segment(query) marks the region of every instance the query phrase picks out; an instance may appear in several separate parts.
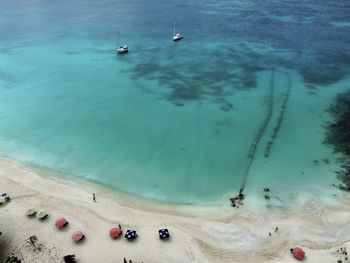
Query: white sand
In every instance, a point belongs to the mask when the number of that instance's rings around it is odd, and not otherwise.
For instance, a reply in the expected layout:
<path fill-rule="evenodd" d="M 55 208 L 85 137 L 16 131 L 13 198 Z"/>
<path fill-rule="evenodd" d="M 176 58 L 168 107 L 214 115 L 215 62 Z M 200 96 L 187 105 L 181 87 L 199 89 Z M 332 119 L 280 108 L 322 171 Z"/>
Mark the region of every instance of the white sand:
<path fill-rule="evenodd" d="M 12 252 L 19 256 L 26 262 L 60 262 L 65 254 L 75 254 L 79 262 L 123 262 L 123 257 L 138 262 L 280 262 L 296 262 L 289 252 L 289 248 L 295 245 L 303 246 L 307 256 L 304 262 L 336 262 L 340 257 L 336 251 L 342 246 L 349 246 L 350 234 L 350 194 L 343 193 L 337 205 L 323 206 L 316 201 L 310 201 L 298 211 L 289 212 L 278 209 L 269 209 L 263 213 L 257 213 L 244 208 L 235 209 L 230 207 L 200 207 L 157 204 L 111 191 L 96 185 L 83 182 L 70 182 L 47 175 L 43 176 L 12 162 L 0 159 L 0 191 L 7 191 L 13 199 L 10 203 L 0 206 L 0 229 L 3 233 L 0 237 L 0 262 Z M 119 223 L 124 229 L 135 229 L 139 235 L 137 241 L 129 242 L 123 238 L 112 240 L 108 234 L 109 229 Z M 29 219 L 24 216 L 25 211 L 32 207 L 45 210 L 51 215 L 44 223 L 36 219 Z M 54 225 L 55 219 L 64 216 L 69 220 L 69 226 L 64 231 L 58 231 Z M 81 230 L 86 234 L 86 238 L 81 244 L 75 244 L 71 239 L 71 234 L 76 230 Z M 173 237 L 168 241 L 161 241 L 158 237 L 158 228 L 167 227 Z M 38 244 L 43 244 L 41 251 L 35 250 L 26 241 L 32 234 L 38 237 Z M 92 192 L 96 193 L 97 203 L 92 202 Z M 272 232 L 276 226 L 280 227 L 278 233 Z"/>

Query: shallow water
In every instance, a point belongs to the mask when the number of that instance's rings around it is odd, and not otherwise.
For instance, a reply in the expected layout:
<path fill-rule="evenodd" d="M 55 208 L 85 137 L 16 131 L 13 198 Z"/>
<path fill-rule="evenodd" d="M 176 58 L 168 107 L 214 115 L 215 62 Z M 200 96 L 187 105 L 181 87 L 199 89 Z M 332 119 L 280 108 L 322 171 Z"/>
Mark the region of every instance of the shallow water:
<path fill-rule="evenodd" d="M 338 191 L 329 185 L 336 182 L 334 171 L 340 168 L 332 149 L 324 143 L 326 122 L 331 119 L 326 110 L 336 95 L 350 87 L 350 3 L 346 1 L 239 1 L 179 1 L 175 2 L 143 1 L 62 1 L 58 3 L 42 0 L 30 1 L 2 0 L 0 7 L 0 154 L 34 166 L 44 167 L 104 184 L 129 193 L 162 201 L 195 204 L 215 204 L 227 202 L 229 196 L 238 192 L 252 142 L 267 114 L 269 93 L 273 85 L 273 101 L 271 118 L 259 143 L 246 182 L 245 194 L 268 204 L 287 206 L 303 193 L 317 197 L 331 196 Z M 116 56 L 114 52 L 118 30 L 131 51 L 127 55 Z M 183 41 L 172 43 L 173 18 L 177 16 L 177 29 L 186 37 Z M 271 200 L 264 201 L 263 187 L 271 187 Z M 273 141 L 266 157 L 266 148 L 269 141 Z M 290 95 L 285 98 L 290 83 Z"/>

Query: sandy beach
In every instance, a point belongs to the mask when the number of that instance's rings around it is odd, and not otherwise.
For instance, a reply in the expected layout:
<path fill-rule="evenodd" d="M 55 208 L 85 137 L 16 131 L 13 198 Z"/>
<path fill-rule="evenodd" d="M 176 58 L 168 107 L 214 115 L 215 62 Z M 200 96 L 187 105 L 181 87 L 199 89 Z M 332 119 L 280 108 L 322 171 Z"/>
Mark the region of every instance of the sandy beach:
<path fill-rule="evenodd" d="M 158 204 L 111 191 L 103 187 L 88 183 L 67 181 L 46 175 L 41 175 L 29 169 L 2 158 L 0 162 L 0 188 L 11 196 L 12 201 L 0 207 L 0 261 L 2 262 L 12 254 L 26 262 L 61 262 L 64 255 L 75 254 L 78 262 L 123 262 L 124 257 L 135 262 L 295 262 L 288 249 L 296 245 L 303 247 L 306 252 L 305 262 L 337 262 L 341 257 L 336 250 L 349 246 L 350 228 L 350 212 L 349 208 L 350 196 L 344 193 L 338 205 L 323 206 L 315 200 L 309 202 L 298 211 L 288 212 L 277 208 L 258 213 L 245 208 L 234 209 L 230 207 L 199 207 Z M 124 238 L 113 240 L 109 237 L 108 230 L 119 223 L 123 229 L 135 229 L 140 237 L 133 242 L 129 242 Z M 27 218 L 24 214 L 29 207 L 47 211 L 50 216 L 44 223 L 35 218 Z M 78 245 L 71 240 L 71 234 L 76 230 L 82 230 L 87 238 Z M 55 219 L 64 216 L 70 223 L 66 229 L 59 231 L 54 226 Z M 172 237 L 167 241 L 161 241 L 158 236 L 158 228 L 168 228 Z M 38 237 L 37 245 L 41 249 L 33 248 L 28 242 L 28 238 L 33 235 Z M 92 202 L 92 193 L 96 193 L 97 203 Z M 279 226 L 279 232 L 274 232 L 275 226 Z"/>

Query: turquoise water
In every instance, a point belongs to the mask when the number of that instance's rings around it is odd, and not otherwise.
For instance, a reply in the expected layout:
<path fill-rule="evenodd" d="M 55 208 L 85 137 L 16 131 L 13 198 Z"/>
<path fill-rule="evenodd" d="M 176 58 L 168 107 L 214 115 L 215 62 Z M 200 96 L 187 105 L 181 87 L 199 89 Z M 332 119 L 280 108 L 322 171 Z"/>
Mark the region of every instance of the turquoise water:
<path fill-rule="evenodd" d="M 348 2 L 308 1 L 181 1 L 172 2 L 146 1 L 61 1 L 57 3 L 43 0 L 29 1 L 1 0 L 0 8 L 0 154 L 27 164 L 50 169 L 97 182 L 131 194 L 168 202 L 196 204 L 217 204 L 227 202 L 228 197 L 238 192 L 252 142 L 266 116 L 269 102 L 268 95 L 273 85 L 273 106 L 270 120 L 256 150 L 246 183 L 245 194 L 253 200 L 264 202 L 262 188 L 271 187 L 273 203 L 281 206 L 291 204 L 301 193 L 317 196 L 329 196 L 337 191 L 329 186 L 337 182 L 334 173 L 339 167 L 332 149 L 323 143 L 325 138 L 325 125 L 330 119 L 327 109 L 336 95 L 350 87 L 350 6 Z M 127 55 L 117 56 L 115 50 L 117 31 L 130 50 Z M 173 21 L 177 16 L 177 29 L 185 36 L 185 40 L 175 43 L 171 41 Z M 276 135 L 266 158 L 266 146 L 274 133 Z M 290 95 L 285 98 L 290 84 Z M 279 117 L 282 121 L 276 130 Z"/>

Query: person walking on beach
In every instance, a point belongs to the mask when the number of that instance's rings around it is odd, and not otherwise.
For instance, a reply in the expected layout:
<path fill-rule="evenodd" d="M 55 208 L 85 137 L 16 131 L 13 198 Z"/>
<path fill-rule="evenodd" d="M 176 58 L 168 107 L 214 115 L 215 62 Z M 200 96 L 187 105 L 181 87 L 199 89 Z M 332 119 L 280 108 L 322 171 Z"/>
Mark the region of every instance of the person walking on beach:
<path fill-rule="evenodd" d="M 96 202 L 96 197 L 94 192 L 93 195 L 93 201 Z"/>

